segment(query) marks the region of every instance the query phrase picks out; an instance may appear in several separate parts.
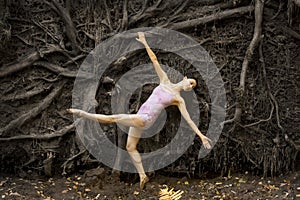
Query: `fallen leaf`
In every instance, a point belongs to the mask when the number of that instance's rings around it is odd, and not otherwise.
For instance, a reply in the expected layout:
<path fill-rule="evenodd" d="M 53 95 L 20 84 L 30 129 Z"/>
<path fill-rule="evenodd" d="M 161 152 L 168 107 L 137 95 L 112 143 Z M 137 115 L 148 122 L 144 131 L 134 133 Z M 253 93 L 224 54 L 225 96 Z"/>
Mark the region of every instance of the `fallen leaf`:
<path fill-rule="evenodd" d="M 140 193 L 138 191 L 134 191 L 134 195 L 138 195 Z"/>
<path fill-rule="evenodd" d="M 0 182 L 0 187 L 4 185 L 7 181 L 8 180 L 5 180 Z"/>
<path fill-rule="evenodd" d="M 173 192 L 174 188 L 173 188 L 169 190 L 168 191 L 168 186 L 166 185 L 162 185 L 166 188 L 160 189 L 159 193 L 160 197 L 159 200 L 177 200 L 181 199 L 181 195 L 183 194 L 183 191 L 179 190 L 175 192 L 174 190 Z"/>
<path fill-rule="evenodd" d="M 68 190 L 62 190 L 64 191 L 60 192 L 64 194 L 68 192 Z"/>
<path fill-rule="evenodd" d="M 241 179 L 237 182 L 242 183 L 246 183 L 246 181 L 242 179 Z"/>

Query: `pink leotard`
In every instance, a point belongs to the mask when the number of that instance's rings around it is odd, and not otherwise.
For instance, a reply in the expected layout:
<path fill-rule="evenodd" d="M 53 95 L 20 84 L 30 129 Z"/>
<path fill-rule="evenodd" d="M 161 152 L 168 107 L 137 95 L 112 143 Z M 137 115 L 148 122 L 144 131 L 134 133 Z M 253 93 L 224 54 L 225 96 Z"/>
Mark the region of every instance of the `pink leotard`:
<path fill-rule="evenodd" d="M 145 124 L 146 125 L 142 128 L 144 129 L 148 129 L 156 120 L 164 108 L 171 105 L 174 99 L 174 95 L 164 90 L 160 85 L 155 88 L 150 96 L 147 100 L 140 108 L 137 114 L 141 116 Z"/>

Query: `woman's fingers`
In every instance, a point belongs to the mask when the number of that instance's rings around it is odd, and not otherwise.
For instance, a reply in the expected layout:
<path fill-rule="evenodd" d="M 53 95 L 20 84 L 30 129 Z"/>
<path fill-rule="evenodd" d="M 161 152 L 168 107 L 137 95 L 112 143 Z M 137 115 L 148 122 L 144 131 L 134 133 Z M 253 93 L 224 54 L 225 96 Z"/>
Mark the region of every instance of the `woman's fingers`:
<path fill-rule="evenodd" d="M 67 112 L 74 114 L 80 114 L 81 110 L 77 109 L 75 109 L 69 108 L 71 109 L 67 109 Z"/>

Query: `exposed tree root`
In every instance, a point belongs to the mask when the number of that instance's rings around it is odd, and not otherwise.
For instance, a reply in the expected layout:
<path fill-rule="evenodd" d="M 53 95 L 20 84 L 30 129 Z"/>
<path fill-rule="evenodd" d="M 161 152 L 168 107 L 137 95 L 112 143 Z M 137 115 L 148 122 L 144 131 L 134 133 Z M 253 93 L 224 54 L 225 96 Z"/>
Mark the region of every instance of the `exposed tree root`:
<path fill-rule="evenodd" d="M 231 122 L 238 121 L 238 123 L 241 119 L 242 111 L 242 101 L 244 101 L 245 85 L 247 70 L 250 62 L 251 62 L 254 51 L 259 42 L 261 38 L 262 26 L 263 15 L 264 1 L 262 0 L 256 0 L 255 7 L 255 23 L 254 34 L 252 39 L 247 49 L 242 66 L 242 68 L 240 76 L 240 82 L 238 92 L 237 105 L 236 103 L 235 113 L 233 118 L 223 122 L 223 125 L 229 123 L 233 123 Z"/>
<path fill-rule="evenodd" d="M 0 99 L 0 103 L 2 101 L 13 101 L 17 100 L 28 99 L 32 97 L 42 93 L 49 90 L 51 86 L 50 87 L 34 89 L 31 90 L 21 94 L 16 94 L 5 96 Z"/>
<path fill-rule="evenodd" d="M 61 76 L 72 78 L 80 77 L 83 78 L 91 78 L 95 75 L 92 74 L 86 73 L 81 72 L 78 76 L 77 73 L 79 72 L 75 71 L 71 71 L 67 69 L 61 67 L 57 65 L 44 61 L 38 61 L 33 64 L 35 66 L 41 66 Z"/>
<path fill-rule="evenodd" d="M 50 47 L 48 48 L 43 50 L 37 51 L 25 56 L 23 59 L 15 63 L 10 64 L 6 66 L 2 66 L 0 70 L 0 78 L 4 77 L 18 71 L 25 69 L 25 68 L 30 66 L 36 61 L 43 57 L 44 55 L 59 51 L 57 47 Z"/>
<path fill-rule="evenodd" d="M 35 117 L 49 106 L 52 102 L 60 93 L 62 89 L 66 82 L 66 80 L 64 80 L 56 87 L 53 90 L 45 99 L 34 108 L 28 112 L 11 121 L 9 124 L 4 127 L 0 129 L 0 136 L 6 136 L 8 132 L 15 128 L 20 128 L 23 124 L 27 122 L 31 119 Z"/>
<path fill-rule="evenodd" d="M 239 16 L 250 12 L 253 11 L 254 7 L 252 6 L 244 6 L 246 7 L 234 8 L 236 9 L 227 10 L 214 14 L 200 18 L 181 22 L 174 23 L 169 25 L 167 25 L 167 28 L 178 30 L 195 27 L 195 26 L 204 24 L 218 20 L 224 19 L 236 16 Z"/>
<path fill-rule="evenodd" d="M 55 133 L 43 135 L 33 135 L 35 134 L 27 135 L 22 135 L 16 136 L 5 138 L 0 138 L 0 141 L 5 141 L 7 142 L 15 140 L 22 140 L 31 139 L 46 140 L 55 139 L 53 138 L 61 137 L 70 132 L 75 126 L 75 124 L 78 122 L 74 122 L 70 125 L 66 126 L 59 130 L 54 132 Z"/>
<path fill-rule="evenodd" d="M 51 3 L 50 3 L 46 0 L 44 0 L 45 3 L 51 6 L 52 9 L 61 17 L 64 22 L 66 27 L 66 31 L 65 32 L 67 36 L 71 43 L 72 47 L 72 53 L 76 55 L 79 52 L 80 48 L 77 42 L 77 38 L 76 34 L 77 32 L 70 16 L 70 8 L 64 8 L 55 0 L 51 0 Z M 68 0 L 67 0 L 67 4 L 68 2 Z"/>

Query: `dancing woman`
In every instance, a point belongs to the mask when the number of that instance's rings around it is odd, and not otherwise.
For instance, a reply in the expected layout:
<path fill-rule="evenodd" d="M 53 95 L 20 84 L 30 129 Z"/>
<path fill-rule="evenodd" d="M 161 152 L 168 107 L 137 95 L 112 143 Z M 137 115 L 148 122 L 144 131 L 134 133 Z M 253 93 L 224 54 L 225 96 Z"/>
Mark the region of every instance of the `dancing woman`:
<path fill-rule="evenodd" d="M 143 130 L 147 129 L 152 126 L 164 108 L 172 105 L 176 105 L 184 118 L 193 130 L 200 138 L 205 148 L 209 149 L 211 148 L 210 139 L 203 135 L 196 125 L 191 119 L 186 107 L 184 99 L 180 96 L 180 91 L 191 91 L 196 85 L 196 80 L 184 77 L 183 80 L 177 83 L 171 83 L 166 73 L 162 69 L 155 54 L 150 48 L 145 38 L 145 34 L 139 31 L 137 40 L 144 45 L 149 56 L 161 83 L 155 88 L 150 96 L 144 104 L 140 108 L 136 114 L 121 114 L 109 115 L 88 113 L 82 110 L 76 109 L 68 109 L 68 112 L 90 119 L 103 123 L 118 123 L 130 127 L 128 135 L 126 148 L 131 158 L 131 159 L 139 174 L 140 180 L 140 188 L 143 189 L 145 184 L 149 180 L 144 170 L 139 152 L 137 150 L 137 146 Z"/>

